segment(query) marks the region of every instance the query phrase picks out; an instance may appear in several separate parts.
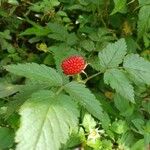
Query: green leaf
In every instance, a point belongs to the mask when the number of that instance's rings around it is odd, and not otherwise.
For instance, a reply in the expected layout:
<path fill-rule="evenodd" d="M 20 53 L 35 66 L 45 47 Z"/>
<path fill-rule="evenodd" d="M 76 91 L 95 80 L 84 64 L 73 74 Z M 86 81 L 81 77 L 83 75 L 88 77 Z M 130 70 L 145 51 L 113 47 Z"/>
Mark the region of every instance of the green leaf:
<path fill-rule="evenodd" d="M 120 111 L 121 115 L 128 117 L 129 116 L 133 113 L 134 109 L 134 106 L 130 104 L 128 100 L 118 94 L 115 94 L 114 98 L 114 102 L 117 109 Z"/>
<path fill-rule="evenodd" d="M 67 28 L 60 24 L 56 23 L 48 23 L 47 26 L 51 32 L 50 33 L 48 36 L 51 40 L 52 39 L 64 42 L 69 45 L 74 45 L 77 41 L 77 37 L 75 33 L 68 33 Z"/>
<path fill-rule="evenodd" d="M 127 123 L 126 122 L 122 120 L 118 120 L 118 121 L 113 122 L 111 128 L 111 130 L 118 134 L 121 134 L 126 132 L 128 128 Z"/>
<path fill-rule="evenodd" d="M 150 142 L 150 121 L 149 119 L 146 123 L 146 124 L 144 128 L 144 141 L 145 145 L 147 145 L 148 146 Z"/>
<path fill-rule="evenodd" d="M 126 39 L 127 49 L 127 53 L 136 53 L 137 52 L 136 49 L 138 48 L 138 44 L 136 43 L 132 37 L 126 37 L 125 41 Z"/>
<path fill-rule="evenodd" d="M 85 132 L 83 128 L 81 126 L 80 128 L 76 128 L 72 133 L 68 140 L 65 144 L 60 150 L 72 150 L 73 147 L 77 147 L 78 146 L 82 143 L 85 142 L 86 138 L 85 136 Z"/>
<path fill-rule="evenodd" d="M 76 107 L 76 104 L 72 101 L 70 97 L 66 95 L 61 95 L 57 96 L 52 92 L 48 90 L 44 90 L 33 94 L 31 98 L 27 101 L 22 106 L 20 110 L 21 120 L 21 125 L 16 135 L 16 142 L 18 143 L 17 148 L 17 150 L 30 150 L 34 149 L 35 150 L 39 149 L 48 150 L 50 149 L 55 150 L 59 150 L 60 146 L 66 142 L 69 136 L 70 131 L 76 127 L 78 120 L 79 113 Z"/>
<path fill-rule="evenodd" d="M 108 100 L 105 95 L 100 92 L 94 92 L 93 90 L 95 97 L 96 95 L 96 97 L 100 102 L 104 111 L 105 111 L 112 116 L 114 116 L 114 117 L 118 116 L 118 112 L 115 108 L 114 110 L 114 104 L 113 106 L 111 101 L 108 101 Z"/>
<path fill-rule="evenodd" d="M 142 105 L 145 111 L 150 114 L 150 99 L 147 101 L 142 101 Z"/>
<path fill-rule="evenodd" d="M 91 129 L 95 128 L 96 124 L 96 122 L 92 116 L 90 114 L 86 113 L 85 113 L 82 124 L 85 129 L 86 132 L 90 132 L 90 128 Z"/>
<path fill-rule="evenodd" d="M 132 120 L 132 122 L 136 128 L 137 131 L 142 134 L 144 130 L 143 128 L 144 124 L 144 120 L 143 120 L 139 118 L 136 118 Z"/>
<path fill-rule="evenodd" d="M 113 0 L 115 5 L 115 6 L 111 14 L 112 15 L 118 12 L 122 13 L 126 13 L 126 8 L 127 10 L 126 5 L 127 0 Z"/>
<path fill-rule="evenodd" d="M 94 57 L 89 58 L 88 62 L 91 67 L 96 70 L 99 71 L 101 70 L 101 68 L 99 64 L 99 58 L 96 56 L 92 56 Z"/>
<path fill-rule="evenodd" d="M 73 99 L 76 101 L 85 108 L 86 108 L 88 112 L 92 114 L 93 116 L 102 121 L 107 118 L 106 114 L 104 114 L 100 104 L 99 102 L 91 92 L 90 90 L 85 87 L 85 85 L 75 82 L 70 82 L 69 84 L 65 85 L 65 89 L 68 94 L 69 92 L 69 94 L 72 98 Z M 107 119 L 108 123 L 106 122 L 107 125 L 105 125 L 106 127 L 109 123 L 109 122 Z"/>
<path fill-rule="evenodd" d="M 111 87 L 116 90 L 117 94 L 118 93 L 125 98 L 132 102 L 134 102 L 134 92 L 133 87 L 130 83 L 128 79 L 124 73 L 123 72 L 123 71 L 116 69 L 109 69 L 111 70 L 107 70 L 104 75 L 104 81 L 106 84 L 110 84 Z"/>
<path fill-rule="evenodd" d="M 14 97 L 13 95 L 13 100 L 9 101 L 7 105 L 7 109 L 6 113 L 5 118 L 7 118 L 15 112 L 19 112 L 18 111 L 20 107 L 25 101 L 31 97 L 32 93 L 39 91 L 39 90 L 47 88 L 47 85 L 37 84 L 39 83 L 34 83 L 34 84 L 30 82 L 31 83 L 29 83 L 25 85 L 20 89 L 19 93 L 17 93 Z"/>
<path fill-rule="evenodd" d="M 99 53 L 100 66 L 102 71 L 103 71 L 109 68 L 113 68 L 118 66 L 122 61 L 125 55 L 127 50 L 127 46 L 125 40 L 126 39 L 121 39 L 116 42 L 112 44 L 110 44 L 100 52 Z"/>
<path fill-rule="evenodd" d="M 137 54 L 129 54 L 131 55 L 127 55 L 125 58 L 124 63 L 123 65 L 125 69 L 128 73 L 132 79 L 133 81 L 140 83 L 142 83 L 150 85 L 150 62 L 147 61 L 143 58 L 138 56 L 140 55 Z"/>
<path fill-rule="evenodd" d="M 43 36 L 47 36 L 49 34 L 50 30 L 48 28 L 40 26 L 36 26 L 34 27 L 28 28 L 24 31 L 20 33 L 20 36 L 30 35 Z"/>
<path fill-rule="evenodd" d="M 11 95 L 19 91 L 22 86 L 20 85 L 14 85 L 6 83 L 0 83 L 0 98 L 6 97 Z"/>
<path fill-rule="evenodd" d="M 17 75 L 24 76 L 31 79 L 37 80 L 37 81 L 46 83 L 51 86 L 57 86 L 62 85 L 62 80 L 61 76 L 57 73 L 55 69 L 48 67 L 44 65 L 40 65 L 35 63 L 26 63 L 26 64 L 10 65 L 4 67 L 6 70 Z"/>
<path fill-rule="evenodd" d="M 5 30 L 2 32 L 0 32 L 0 38 L 6 39 L 7 40 L 11 40 L 12 38 L 10 35 L 10 30 Z"/>
<path fill-rule="evenodd" d="M 65 41 L 67 39 L 68 33 L 67 28 L 61 25 L 62 24 L 54 23 L 48 23 L 47 25 L 49 29 L 51 32 L 48 36 L 50 38 L 61 41 Z"/>
<path fill-rule="evenodd" d="M 121 137 L 118 141 L 118 142 L 122 149 L 126 150 L 130 150 L 131 147 L 135 142 L 134 134 L 129 130 L 130 131 L 124 132 L 121 136 Z"/>
<path fill-rule="evenodd" d="M 131 148 L 131 150 L 145 150 L 144 144 L 144 140 L 142 139 L 138 140 Z"/>
<path fill-rule="evenodd" d="M 54 9 L 54 7 L 59 5 L 61 3 L 57 0 L 49 0 L 51 1 L 47 0 L 42 0 L 44 1 L 39 1 L 36 3 L 35 3 L 31 6 L 30 7 L 31 10 L 36 12 L 40 12 L 47 13 L 48 12 L 52 10 L 50 9 Z"/>
<path fill-rule="evenodd" d="M 82 46 L 85 50 L 89 51 L 93 51 L 95 49 L 95 45 L 93 41 L 89 40 L 84 40 L 82 41 L 81 42 L 81 48 Z"/>
<path fill-rule="evenodd" d="M 150 133 L 145 133 L 144 136 L 144 141 L 145 145 L 149 146 L 150 140 Z"/>
<path fill-rule="evenodd" d="M 138 0 L 139 2 L 140 7 L 141 6 L 145 5 L 150 4 L 150 1 L 148 0 Z"/>
<path fill-rule="evenodd" d="M 0 148 L 1 150 L 12 146 L 14 141 L 14 134 L 13 130 L 9 129 L 10 128 L 0 127 Z"/>
<path fill-rule="evenodd" d="M 150 10 L 149 12 L 150 8 L 150 5 L 148 5 L 141 7 L 141 8 L 139 12 L 138 28 L 138 38 L 140 38 L 144 35 L 145 35 L 147 31 L 148 33 L 149 28 L 150 29 L 149 25 L 150 17 Z"/>

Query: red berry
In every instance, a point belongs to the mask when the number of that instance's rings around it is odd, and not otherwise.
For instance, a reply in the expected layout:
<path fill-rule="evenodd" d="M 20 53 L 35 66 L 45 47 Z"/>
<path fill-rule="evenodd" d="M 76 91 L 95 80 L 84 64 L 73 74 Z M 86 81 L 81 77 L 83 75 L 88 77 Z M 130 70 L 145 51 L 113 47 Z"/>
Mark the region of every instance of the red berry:
<path fill-rule="evenodd" d="M 71 56 L 62 61 L 62 62 L 61 66 L 64 73 L 64 74 L 69 75 L 73 75 L 81 73 L 85 68 L 86 67 L 86 63 L 83 57 L 82 56 L 78 56 L 76 54 L 75 56 Z"/>

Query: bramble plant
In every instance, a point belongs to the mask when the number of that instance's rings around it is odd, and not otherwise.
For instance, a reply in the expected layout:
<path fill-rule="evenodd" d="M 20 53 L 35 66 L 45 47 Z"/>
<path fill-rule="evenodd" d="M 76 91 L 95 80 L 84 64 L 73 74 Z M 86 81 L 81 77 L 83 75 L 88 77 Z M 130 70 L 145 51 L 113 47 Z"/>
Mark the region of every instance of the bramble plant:
<path fill-rule="evenodd" d="M 9 1 L 5 0 L 0 2 L 0 50 L 1 65 L 0 92 L 0 149 L 5 150 L 9 149 L 24 150 L 74 150 L 78 149 L 93 150 L 148 150 L 150 146 L 150 45 L 150 0 L 93 0 L 61 0 L 21 1 L 15 0 Z"/>

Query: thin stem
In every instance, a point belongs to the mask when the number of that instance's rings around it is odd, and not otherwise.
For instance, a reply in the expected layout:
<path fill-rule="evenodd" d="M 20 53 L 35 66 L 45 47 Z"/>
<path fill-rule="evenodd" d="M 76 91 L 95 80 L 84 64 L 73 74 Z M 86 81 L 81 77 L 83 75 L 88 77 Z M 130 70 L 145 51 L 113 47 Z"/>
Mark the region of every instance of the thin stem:
<path fill-rule="evenodd" d="M 56 95 L 60 95 L 59 94 L 64 88 L 64 86 L 61 86 L 56 93 Z"/>
<path fill-rule="evenodd" d="M 132 3 L 136 1 L 135 0 L 131 0 L 131 1 L 126 4 L 128 5 Z"/>
<path fill-rule="evenodd" d="M 92 75 L 86 79 L 84 80 L 84 84 L 85 83 L 91 79 L 101 74 L 103 72 L 99 72 L 97 73 Z"/>

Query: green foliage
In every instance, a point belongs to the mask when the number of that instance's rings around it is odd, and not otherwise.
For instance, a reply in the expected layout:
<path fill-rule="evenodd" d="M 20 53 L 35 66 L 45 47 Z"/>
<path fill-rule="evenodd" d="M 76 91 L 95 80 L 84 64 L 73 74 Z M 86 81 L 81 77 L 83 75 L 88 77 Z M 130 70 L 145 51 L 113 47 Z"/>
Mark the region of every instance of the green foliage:
<path fill-rule="evenodd" d="M 134 107 L 132 104 L 130 104 L 128 100 L 127 100 L 123 97 L 118 94 L 116 94 L 114 98 L 114 102 L 117 109 L 120 111 L 121 115 L 125 116 L 129 116 L 133 113 Z"/>
<path fill-rule="evenodd" d="M 10 101 L 7 105 L 7 109 L 5 117 L 6 118 L 11 117 L 9 116 L 13 115 L 14 112 L 18 112 L 19 109 L 24 102 L 31 97 L 32 93 L 36 92 L 42 89 L 47 89 L 47 85 L 45 85 L 37 83 L 31 83 L 31 82 L 27 84 L 22 87 L 19 91 L 19 93 L 18 93 L 14 96 L 12 101 Z"/>
<path fill-rule="evenodd" d="M 1 0 L 0 3 L 0 102 L 0 150 L 16 149 L 19 150 L 73 150 L 77 149 L 94 150 L 144 150 L 149 149 L 150 141 L 150 55 L 150 4 L 149 0 L 49 0 L 34 1 L 28 0 Z M 84 71 L 79 74 L 71 76 L 67 76 L 62 72 L 61 64 L 63 60 L 72 55 L 76 55 L 83 56 L 86 63 Z"/>
<path fill-rule="evenodd" d="M 115 69 L 109 69 L 111 70 L 107 70 L 104 75 L 104 81 L 106 84 L 110 84 L 110 86 L 114 89 L 122 96 L 129 100 L 129 101 L 134 102 L 134 92 L 133 87 L 130 83 L 130 82 L 123 72 L 121 70 Z"/>
<path fill-rule="evenodd" d="M 11 147 L 13 145 L 14 139 L 14 134 L 13 130 L 10 129 L 5 127 L 0 127 L 0 149 L 4 149 L 8 147 Z"/>
<path fill-rule="evenodd" d="M 114 0 L 115 7 L 114 8 L 111 14 L 112 15 L 118 12 L 123 13 L 125 13 L 127 8 L 126 9 L 126 4 L 127 0 Z"/>
<path fill-rule="evenodd" d="M 46 0 L 41 1 L 43 2 L 38 2 L 34 4 L 31 4 L 33 5 L 29 8 L 33 11 L 38 12 L 48 12 L 48 11 L 53 9 L 54 7 L 59 5 L 61 3 L 57 0 L 50 0 L 52 1 Z"/>
<path fill-rule="evenodd" d="M 18 85 L 14 85 L 5 83 L 0 83 L 0 98 L 6 97 L 11 95 L 19 91 L 22 86 Z"/>
<path fill-rule="evenodd" d="M 117 67 L 122 61 L 126 53 L 127 47 L 126 49 L 126 44 L 124 39 L 120 39 L 120 40 L 113 44 L 110 44 L 104 49 L 100 52 L 99 51 L 99 56 L 101 69 L 102 71 L 107 69 L 110 68 Z"/>
<path fill-rule="evenodd" d="M 128 127 L 125 121 L 121 120 L 120 120 L 113 122 L 113 123 L 111 127 L 113 131 L 119 134 L 125 133 L 127 131 Z"/>
<path fill-rule="evenodd" d="M 68 138 L 70 132 L 77 124 L 78 118 L 77 118 L 79 114 L 75 103 L 72 102 L 69 97 L 65 95 L 57 96 L 55 94 L 48 90 L 44 90 L 37 93 L 34 93 L 31 98 L 26 101 L 22 106 L 20 111 L 20 115 L 22 116 L 20 129 L 17 132 L 16 138 L 16 142 L 18 143 L 17 149 L 19 150 L 34 149 L 43 149 L 47 150 L 50 148 L 58 150 L 60 146 L 60 144 L 65 143 Z"/>
<path fill-rule="evenodd" d="M 72 98 L 74 100 L 81 104 L 81 106 L 82 106 L 90 113 L 95 117 L 100 120 L 101 120 L 102 124 L 104 128 L 108 128 L 110 121 L 110 120 L 107 114 L 105 113 L 103 113 L 103 111 L 99 102 L 91 92 L 90 90 L 85 87 L 85 85 L 75 82 L 71 82 L 68 84 L 66 84 L 65 89 L 68 94 L 69 92 L 69 94 Z"/>
<path fill-rule="evenodd" d="M 150 6 L 148 5 L 146 5 L 142 7 L 141 8 L 139 12 L 138 28 L 138 38 L 143 38 L 144 42 L 146 47 L 149 47 L 150 46 L 150 42 L 149 39 L 150 41 L 150 36 L 148 32 L 149 32 L 150 28 L 150 10 L 149 12 Z"/>
<path fill-rule="evenodd" d="M 146 61 L 141 57 L 138 56 L 140 55 L 134 54 L 130 54 L 132 55 L 127 55 L 124 61 L 124 67 L 126 71 L 127 71 L 129 75 L 132 79 L 133 80 L 136 82 L 148 84 L 149 86 L 150 82 L 150 62 Z"/>
<path fill-rule="evenodd" d="M 28 78 L 36 80 L 41 82 L 46 83 L 51 86 L 57 86 L 62 85 L 62 79 L 60 75 L 55 71 L 55 69 L 48 67 L 44 65 L 40 65 L 33 63 L 29 63 L 27 64 L 10 65 L 4 67 L 6 70 L 12 73 L 16 74 L 20 76 L 24 76 Z"/>

